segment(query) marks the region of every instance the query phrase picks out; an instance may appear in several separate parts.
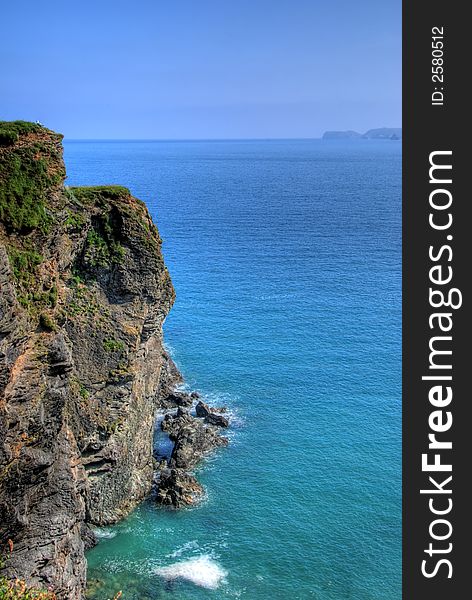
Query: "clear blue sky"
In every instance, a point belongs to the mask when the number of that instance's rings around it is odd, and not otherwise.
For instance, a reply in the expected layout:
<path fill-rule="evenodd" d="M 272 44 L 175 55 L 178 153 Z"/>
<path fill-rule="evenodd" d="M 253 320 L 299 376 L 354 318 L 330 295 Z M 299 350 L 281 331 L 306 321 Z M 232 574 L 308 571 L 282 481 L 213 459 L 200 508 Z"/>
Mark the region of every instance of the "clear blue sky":
<path fill-rule="evenodd" d="M 353 129 L 361 131 L 378 126 L 401 126 L 401 0 L 46 0 L 13 0 L 2 3 L 0 47 L 0 119 L 37 119 L 70 138 L 199 139 L 219 138 L 318 137 L 327 129 Z"/>

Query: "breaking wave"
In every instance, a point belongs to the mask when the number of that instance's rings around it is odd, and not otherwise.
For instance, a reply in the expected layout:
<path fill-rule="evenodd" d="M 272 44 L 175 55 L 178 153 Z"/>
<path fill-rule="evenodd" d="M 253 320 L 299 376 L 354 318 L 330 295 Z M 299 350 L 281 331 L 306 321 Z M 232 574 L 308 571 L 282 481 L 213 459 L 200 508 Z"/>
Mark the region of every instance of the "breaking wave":
<path fill-rule="evenodd" d="M 171 580 L 182 579 L 190 582 L 197 586 L 209 589 L 217 589 L 227 576 L 227 572 L 217 563 L 207 555 L 203 555 L 193 558 L 172 564 L 168 566 L 156 568 L 156 573 L 163 578 L 167 580 Z"/>

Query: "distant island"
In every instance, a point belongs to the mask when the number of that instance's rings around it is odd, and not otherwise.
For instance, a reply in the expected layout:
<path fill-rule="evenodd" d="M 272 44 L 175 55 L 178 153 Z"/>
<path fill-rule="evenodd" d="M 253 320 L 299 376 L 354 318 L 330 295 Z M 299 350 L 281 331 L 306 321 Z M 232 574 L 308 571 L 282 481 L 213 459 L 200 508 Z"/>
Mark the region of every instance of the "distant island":
<path fill-rule="evenodd" d="M 363 134 L 351 130 L 343 131 L 326 131 L 321 138 L 330 140 L 337 139 L 377 139 L 402 140 L 402 128 L 388 128 L 384 127 L 369 130 Z"/>

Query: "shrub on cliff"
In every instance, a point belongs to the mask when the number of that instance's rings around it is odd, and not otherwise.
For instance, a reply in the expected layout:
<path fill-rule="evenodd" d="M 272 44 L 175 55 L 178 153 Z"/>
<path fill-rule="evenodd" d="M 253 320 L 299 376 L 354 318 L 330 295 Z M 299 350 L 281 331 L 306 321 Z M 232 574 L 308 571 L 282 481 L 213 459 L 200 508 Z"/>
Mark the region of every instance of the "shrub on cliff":
<path fill-rule="evenodd" d="M 54 592 L 44 591 L 31 587 L 27 586 L 25 582 L 21 580 L 8 580 L 4 577 L 0 577 L 0 600 L 56 600 L 56 596 Z"/>

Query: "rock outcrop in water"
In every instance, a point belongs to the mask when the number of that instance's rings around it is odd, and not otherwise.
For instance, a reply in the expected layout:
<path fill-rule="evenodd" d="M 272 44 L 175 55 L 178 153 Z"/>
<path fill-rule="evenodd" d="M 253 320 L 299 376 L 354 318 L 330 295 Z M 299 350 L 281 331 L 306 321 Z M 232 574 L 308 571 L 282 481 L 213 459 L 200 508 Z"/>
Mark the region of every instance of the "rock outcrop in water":
<path fill-rule="evenodd" d="M 0 544 L 13 540 L 13 552 L 5 565 L 4 574 L 25 578 L 28 583 L 53 587 L 59 599 L 82 599 L 86 581 L 85 548 L 95 543 L 90 525 L 110 525 L 123 517 L 150 492 L 153 478 L 152 440 L 156 408 L 164 405 L 180 375 L 163 347 L 162 324 L 174 301 L 174 290 L 161 253 L 161 240 L 145 206 L 124 188 L 115 186 L 64 188 L 65 170 L 62 158 L 62 136 L 40 126 L 24 122 L 0 123 Z M 182 432 L 176 436 L 175 463 L 192 451 Z"/>
<path fill-rule="evenodd" d="M 229 420 L 217 412 L 221 412 L 221 409 L 217 409 L 209 407 L 208 405 L 201 401 L 199 401 L 196 406 L 196 416 L 204 418 L 205 422 L 214 425 L 221 427 L 229 427 Z"/>
<path fill-rule="evenodd" d="M 228 439 L 219 434 L 217 423 L 210 423 L 205 419 L 199 418 L 199 402 L 197 406 L 197 417 L 193 416 L 187 411 L 179 406 L 176 413 L 168 413 L 161 422 L 161 430 L 168 434 L 174 444 L 171 456 L 167 464 L 161 465 L 156 499 L 159 504 L 171 506 L 176 508 L 193 504 L 200 499 L 204 491 L 191 472 L 205 456 L 215 449 L 228 444 Z M 219 415 L 211 413 L 215 417 L 219 417 L 225 421 L 224 427 L 228 426 L 228 421 Z"/>

